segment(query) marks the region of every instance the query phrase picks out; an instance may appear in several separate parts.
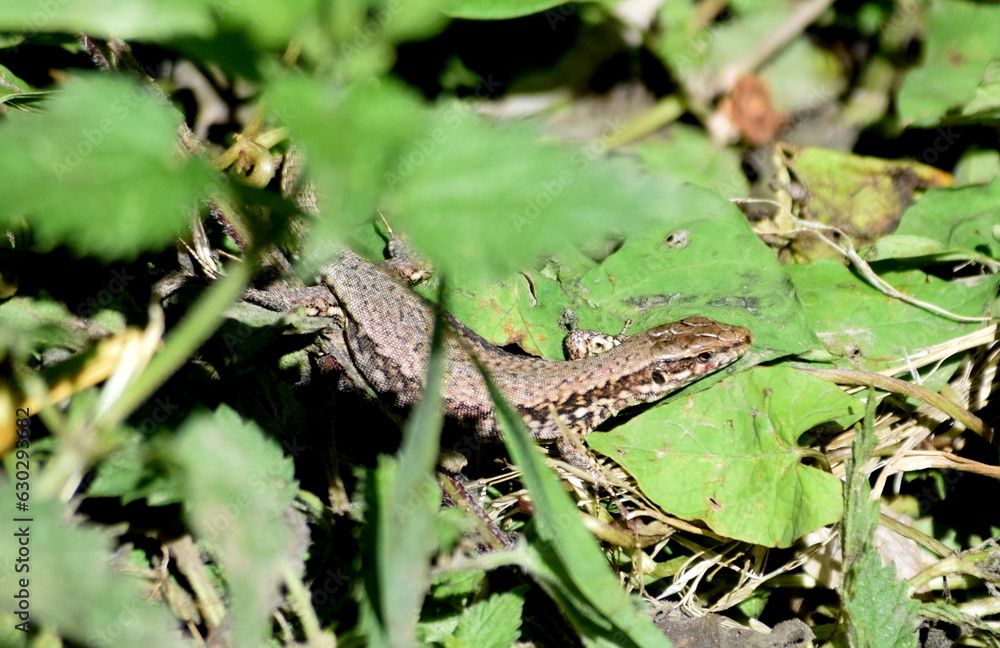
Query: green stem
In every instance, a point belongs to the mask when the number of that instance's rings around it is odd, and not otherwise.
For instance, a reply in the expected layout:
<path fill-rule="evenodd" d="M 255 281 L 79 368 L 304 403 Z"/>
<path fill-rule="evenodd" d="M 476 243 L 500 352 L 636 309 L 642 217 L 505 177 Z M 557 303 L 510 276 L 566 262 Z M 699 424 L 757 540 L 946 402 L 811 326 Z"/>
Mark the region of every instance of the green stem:
<path fill-rule="evenodd" d="M 146 369 L 123 393 L 121 397 L 101 416 L 95 422 L 96 427 L 107 427 L 118 425 L 146 400 L 182 366 L 199 347 L 213 334 L 223 320 L 226 307 L 233 303 L 242 293 L 250 279 L 254 263 L 248 258 L 242 262 L 230 264 L 227 268 L 228 274 L 210 286 L 179 325 L 167 336 L 163 347 L 152 359 Z"/>

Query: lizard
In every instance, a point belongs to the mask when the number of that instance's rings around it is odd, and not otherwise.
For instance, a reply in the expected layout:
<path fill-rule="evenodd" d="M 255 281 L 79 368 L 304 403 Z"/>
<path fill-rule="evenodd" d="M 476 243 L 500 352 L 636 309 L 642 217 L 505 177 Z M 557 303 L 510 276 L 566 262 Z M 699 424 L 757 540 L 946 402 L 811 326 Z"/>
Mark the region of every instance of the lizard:
<path fill-rule="evenodd" d="M 473 430 L 476 440 L 490 441 L 501 439 L 493 402 L 480 368 L 488 373 L 505 399 L 519 412 L 531 436 L 539 441 L 555 440 L 560 454 L 569 462 L 590 472 L 590 460 L 564 432 L 581 437 L 628 407 L 654 402 L 741 358 L 754 341 L 750 330 L 697 315 L 657 326 L 633 335 L 625 335 L 631 321 L 616 336 L 571 333 L 565 344 L 570 360 L 554 361 L 510 353 L 488 342 L 449 313 L 445 313 L 443 403 L 445 417 Z M 252 300 L 287 311 L 296 304 L 339 320 L 339 327 L 351 362 L 342 368 L 353 382 L 363 381 L 384 402 L 396 410 L 406 410 L 423 396 L 435 321 L 435 306 L 408 287 L 428 276 L 427 268 L 401 239 L 396 239 L 383 217 L 389 236 L 390 261 L 375 265 L 342 243 L 334 244 L 332 260 L 319 271 L 320 285 L 297 291 L 248 291 Z M 300 187 L 301 155 L 291 154 L 282 168 L 282 194 L 291 198 L 304 213 L 317 214 L 315 189 L 309 182 Z M 336 307 L 330 308 L 329 293 L 335 298 Z"/>
<path fill-rule="evenodd" d="M 505 398 L 521 416 L 533 439 L 556 441 L 560 454 L 577 467 L 589 465 L 574 442 L 563 431 L 582 436 L 628 407 L 654 402 L 739 359 L 754 341 L 750 330 L 697 315 L 659 325 L 632 335 L 605 336 L 600 353 L 563 361 L 553 361 L 507 352 L 484 339 L 453 316 L 445 312 L 443 403 L 445 417 L 473 430 L 477 440 L 500 440 L 493 402 L 479 367 L 483 367 Z M 424 390 L 435 317 L 435 306 L 413 291 L 401 277 L 353 252 L 347 245 L 337 244 L 332 262 L 322 268 L 317 278 L 337 299 L 341 329 L 355 369 L 376 394 L 393 409 L 404 410 L 417 402 Z"/>

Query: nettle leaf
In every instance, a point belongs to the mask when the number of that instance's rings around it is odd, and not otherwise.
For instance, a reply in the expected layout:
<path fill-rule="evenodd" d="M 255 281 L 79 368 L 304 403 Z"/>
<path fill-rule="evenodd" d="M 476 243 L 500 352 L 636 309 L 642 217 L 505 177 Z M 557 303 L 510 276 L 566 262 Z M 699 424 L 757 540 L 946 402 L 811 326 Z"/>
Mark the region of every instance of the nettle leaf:
<path fill-rule="evenodd" d="M 851 458 L 846 462 L 845 511 L 841 530 L 844 578 L 840 593 L 846 615 L 846 632 L 848 645 L 878 648 L 910 648 L 917 645 L 918 603 L 909 597 L 907 582 L 898 579 L 894 564 L 884 565 L 879 552 L 874 547 L 874 538 L 879 519 L 879 504 L 870 499 L 871 489 L 865 466 L 873 456 L 877 440 L 873 425 L 875 411 L 873 394 L 869 393 L 870 404 L 853 443 Z"/>
<path fill-rule="evenodd" d="M 179 466 L 178 474 L 184 498 L 185 514 L 197 536 L 213 550 L 224 568 L 231 602 L 232 624 L 236 645 L 260 645 L 270 630 L 270 614 L 280 601 L 279 586 L 288 567 L 293 539 L 290 523 L 283 514 L 291 503 L 297 491 L 292 460 L 284 455 L 276 442 L 265 438 L 255 424 L 242 422 L 232 410 L 224 406 L 214 413 L 194 415 L 179 430 L 173 457 Z"/>
<path fill-rule="evenodd" d="M 700 519 L 720 535 L 767 546 L 788 547 L 800 536 L 839 519 L 842 513 L 841 484 L 835 476 L 803 463 L 809 452 L 798 445 L 798 438 L 811 427 L 830 420 L 846 426 L 862 416 L 863 405 L 828 382 L 785 368 L 759 368 L 737 375 L 707 390 L 650 410 L 610 432 L 591 434 L 587 445 L 615 460 L 636 478 L 642 492 L 669 513 L 687 519 Z"/>
<path fill-rule="evenodd" d="M 25 32 L 52 32 L 85 33 L 89 35 L 122 38 L 152 38 L 186 34 L 209 36 L 214 32 L 210 0 L 184 0 L 168 3 L 151 0 L 108 1 L 95 3 L 88 0 L 61 0 L 53 3 L 23 2 L 0 3 L 0 31 Z"/>
<path fill-rule="evenodd" d="M 267 99 L 275 114 L 291 131 L 304 150 L 311 179 L 315 182 L 318 203 L 326 217 L 317 219 L 310 234 L 302 270 L 311 272 L 327 259 L 329 242 L 363 223 L 369 227 L 379 204 L 379 198 L 391 181 L 391 174 L 404 154 L 419 138 L 426 125 L 426 110 L 413 93 L 398 84 L 387 81 L 380 83 L 365 81 L 346 85 L 328 84 L 305 78 L 287 78 L 273 84 Z"/>
<path fill-rule="evenodd" d="M 541 255 L 566 250 L 572 243 L 591 242 L 609 234 L 625 235 L 658 218 L 669 196 L 631 160 L 605 157 L 601 141 L 583 149 L 544 141 L 530 124 L 492 124 L 479 117 L 469 108 L 455 101 L 434 112 L 425 132 L 413 141 L 392 170 L 384 204 L 391 223 L 394 218 L 419 250 L 427 254 L 439 269 L 451 276 L 463 273 L 495 278 L 537 261 Z"/>
<path fill-rule="evenodd" d="M 177 648 L 190 645 L 175 632 L 179 625 L 170 612 L 134 575 L 125 574 L 114 563 L 114 537 L 107 531 L 94 525 L 69 522 L 62 502 L 36 498 L 30 499 L 30 509 L 21 516 L 31 521 L 17 522 L 12 515 L 5 515 L 0 522 L 0 532 L 8 543 L 0 573 L 0 591 L 7 602 L 5 625 L 25 621 L 8 615 L 19 608 L 24 600 L 30 617 L 27 627 L 33 629 L 42 624 L 51 632 L 80 645 L 125 645 L 149 648 Z M 16 502 L 13 484 L 0 485 L 0 497 L 7 502 Z M 20 538 L 25 538 L 29 550 L 22 553 L 20 562 L 15 564 Z M 14 565 L 25 565 L 27 569 L 19 569 Z"/>
<path fill-rule="evenodd" d="M 0 206 L 0 224 L 10 226 L 24 216 L 38 241 L 45 246 L 65 245 L 81 255 L 91 255 L 107 260 L 133 258 L 143 251 L 162 248 L 185 229 L 192 209 L 214 184 L 214 175 L 204 163 L 179 155 L 176 134 L 181 114 L 155 100 L 142 86 L 122 78 L 81 75 L 45 104 L 44 114 L 14 114 L 0 125 L 0 172 L 5 184 L 4 200 Z"/>
<path fill-rule="evenodd" d="M 520 637 L 525 588 L 518 588 L 513 591 L 495 594 L 484 600 L 474 603 L 463 611 L 461 618 L 453 635 L 444 639 L 443 644 L 447 648 L 506 648 L 513 645 Z"/>

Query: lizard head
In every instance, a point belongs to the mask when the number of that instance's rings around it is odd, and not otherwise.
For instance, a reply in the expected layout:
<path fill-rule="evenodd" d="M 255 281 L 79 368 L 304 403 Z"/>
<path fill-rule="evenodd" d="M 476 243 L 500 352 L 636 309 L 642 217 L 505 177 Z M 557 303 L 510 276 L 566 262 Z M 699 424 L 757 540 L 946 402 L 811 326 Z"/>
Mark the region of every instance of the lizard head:
<path fill-rule="evenodd" d="M 641 334 L 648 349 L 650 361 L 644 372 L 646 376 L 643 387 L 637 390 L 643 402 L 649 402 L 689 385 L 703 376 L 731 364 L 741 357 L 753 342 L 753 334 L 744 327 L 726 324 L 701 316 L 692 316 L 681 320 L 661 325 L 648 330 Z"/>

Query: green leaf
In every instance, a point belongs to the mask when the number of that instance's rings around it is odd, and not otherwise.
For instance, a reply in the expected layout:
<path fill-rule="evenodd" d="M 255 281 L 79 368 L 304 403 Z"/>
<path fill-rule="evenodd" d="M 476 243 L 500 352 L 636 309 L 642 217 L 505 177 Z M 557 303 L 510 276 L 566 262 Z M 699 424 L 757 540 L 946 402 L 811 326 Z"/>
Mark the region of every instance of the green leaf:
<path fill-rule="evenodd" d="M 971 115 L 985 113 L 985 122 L 990 123 L 995 91 L 988 82 L 981 91 L 977 89 L 983 81 L 985 70 L 993 68 L 992 59 L 1000 58 L 1000 41 L 996 37 L 1000 24 L 1000 6 L 963 0 L 933 0 L 928 13 L 927 35 L 925 47 L 925 62 L 907 75 L 899 92 L 897 103 L 900 116 L 904 123 L 930 127 L 964 111 Z"/>
<path fill-rule="evenodd" d="M 996 264 L 995 260 L 986 257 L 972 250 L 947 246 L 933 239 L 920 236 L 902 235 L 890 235 L 880 239 L 862 253 L 864 260 L 870 263 L 878 261 L 906 259 L 914 259 L 928 265 L 940 263 L 959 262 L 968 260 L 985 264 Z"/>
<path fill-rule="evenodd" d="M 688 519 L 701 519 L 718 534 L 766 546 L 788 547 L 800 536 L 839 519 L 842 511 L 840 481 L 815 467 L 801 463 L 810 454 L 797 444 L 800 436 L 812 427 L 831 420 L 846 426 L 861 417 L 861 404 L 828 382 L 786 368 L 757 368 L 726 380 L 709 389 L 651 409 L 606 434 L 590 434 L 587 445 L 615 460 L 635 477 L 643 493 L 671 514 Z"/>
<path fill-rule="evenodd" d="M 95 476 L 87 488 L 87 496 L 92 497 L 116 497 L 124 504 L 143 498 L 149 506 L 156 506 L 181 500 L 177 482 L 171 475 L 162 473 L 162 465 L 155 461 L 146 437 L 133 430 L 125 438 L 120 440 L 112 451 L 95 467 Z"/>
<path fill-rule="evenodd" d="M 5 66 L 0 65 L 0 105 L 6 105 L 24 110 L 34 109 L 34 105 L 51 93 L 44 91 L 32 91 L 27 83 L 15 75 Z"/>
<path fill-rule="evenodd" d="M 910 648 L 917 645 L 917 602 L 909 598 L 905 582 L 897 580 L 894 565 L 884 565 L 873 545 L 874 536 L 879 516 L 879 505 L 869 498 L 871 491 L 865 465 L 872 458 L 877 441 L 873 426 L 876 399 L 873 392 L 869 390 L 868 401 L 869 405 L 852 447 L 852 458 L 846 462 L 845 506 L 842 534 L 843 566 L 845 574 L 841 594 L 847 619 L 847 635 L 850 646 L 861 648 Z"/>
<path fill-rule="evenodd" d="M 179 430 L 172 456 L 177 463 L 186 517 L 195 534 L 217 557 L 223 567 L 229 595 L 231 616 L 229 620 L 236 645 L 260 645 L 270 634 L 270 616 L 280 601 L 280 588 L 285 572 L 290 569 L 293 538 L 291 522 L 286 513 L 297 491 L 293 464 L 275 441 L 265 438 L 255 424 L 242 422 L 232 410 L 224 406 L 215 412 L 193 415 Z"/>
<path fill-rule="evenodd" d="M 500 20 L 525 16 L 565 4 L 562 0 L 508 0 L 500 3 L 490 0 L 453 0 L 447 10 L 448 15 L 457 18 L 488 20 Z M 556 20 L 567 15 L 561 12 L 548 12 L 556 15 L 551 19 Z"/>
<path fill-rule="evenodd" d="M 61 0 L 53 3 L 3 3 L 0 7 L 0 30 L 16 32 L 82 32 L 95 37 L 141 40 L 160 39 L 207 39 L 234 32 L 244 34 L 258 47 L 280 48 L 316 18 L 316 0 L 277 4 L 261 0 L 242 0 L 239 5 L 223 6 L 209 0 L 182 0 L 178 2 L 164 3 L 153 0 L 107 0 L 95 3 L 84 0 Z"/>
<path fill-rule="evenodd" d="M 897 225 L 905 209 L 918 199 L 915 191 L 945 184 L 949 181 L 941 170 L 913 161 L 894 161 L 814 147 L 796 150 L 790 165 L 808 192 L 808 210 L 811 217 L 821 223 L 837 227 L 852 234 L 852 240 L 857 245 L 863 245 L 891 232 Z M 796 243 L 796 251 L 807 258 L 833 258 L 838 254 L 814 236 Z"/>
<path fill-rule="evenodd" d="M 829 351 L 839 358 L 837 363 L 844 367 L 878 371 L 899 364 L 908 355 L 923 347 L 935 345 L 981 328 L 981 323 L 960 323 L 889 297 L 869 285 L 839 262 L 822 260 L 787 267 L 801 302 L 817 333 Z M 986 314 L 998 282 L 998 275 L 976 277 L 962 282 L 941 280 L 916 270 L 884 272 L 881 277 L 901 292 L 961 315 L 979 316 Z M 936 378 L 947 381 L 947 374 Z"/>
<path fill-rule="evenodd" d="M 740 211 L 728 202 L 705 190 L 686 186 L 669 196 L 670 214 L 663 214 L 655 227 L 648 227 L 627 239 L 619 250 L 580 279 L 580 284 L 594 304 L 601 308 L 635 320 L 637 327 L 651 326 L 693 314 L 703 315 L 728 323 L 746 326 L 752 330 L 755 340 L 754 360 L 802 353 L 819 345 L 809 327 L 803 311 L 795 299 L 786 269 L 753 231 Z"/>
<path fill-rule="evenodd" d="M 497 409 L 497 415 L 506 446 L 514 462 L 522 471 L 522 477 L 536 508 L 530 531 L 530 553 L 523 565 L 554 599 L 577 631 L 586 646 L 625 646 L 670 648 L 671 643 L 636 606 L 622 590 L 616 578 L 611 572 L 597 543 L 579 520 L 579 513 L 557 477 L 545 464 L 519 415 L 511 407 L 484 373 Z"/>
<path fill-rule="evenodd" d="M 904 214 L 896 235 L 920 236 L 936 240 L 947 246 L 972 250 L 989 256 L 1000 261 L 1000 242 L 993 228 L 1000 223 L 1000 181 L 985 185 L 931 190 L 926 193 L 917 204 L 909 208 Z"/>
<path fill-rule="evenodd" d="M 628 318 L 633 320 L 631 332 L 696 314 L 751 328 L 756 339 L 752 355 L 744 362 L 760 362 L 821 347 L 810 328 L 800 305 L 796 302 L 786 271 L 754 233 L 738 209 L 707 191 L 696 187 L 677 185 L 664 189 L 669 207 L 657 220 L 635 231 L 617 251 L 581 275 L 551 264 L 536 271 L 523 271 L 502 282 L 483 280 L 465 271 L 454 279 L 455 292 L 449 296 L 449 308 L 463 322 L 497 345 L 518 344 L 528 351 L 552 359 L 563 359 L 564 313 L 573 312 L 579 328 L 618 333 Z"/>
<path fill-rule="evenodd" d="M 245 33 L 258 48 L 272 48 L 278 50 L 287 47 L 289 40 L 295 39 L 310 22 L 319 19 L 318 0 L 301 0 L 285 3 L 276 3 L 265 0 L 240 0 L 238 7 L 220 11 L 217 3 L 205 2 L 211 14 L 219 17 L 219 32 L 232 30 Z"/>
<path fill-rule="evenodd" d="M 81 350 L 87 342 L 86 333 L 63 304 L 52 300 L 15 297 L 0 303 L 0 357 L 10 354 L 22 362 L 26 362 L 32 354 L 39 354 L 50 349 L 62 347 L 74 350 Z"/>
<path fill-rule="evenodd" d="M 996 123 L 1000 116 L 1000 58 L 995 58 L 989 62 L 983 75 L 982 83 L 977 87 L 975 97 L 963 107 L 963 122 L 984 123 Z"/>
<path fill-rule="evenodd" d="M 1000 151 L 994 150 L 982 149 L 974 145 L 965 151 L 957 163 L 954 172 L 956 186 L 987 184 L 1000 175 Z"/>
<path fill-rule="evenodd" d="M 655 174 L 660 174 L 675 182 L 686 182 L 717 191 L 723 195 L 738 196 L 747 195 L 749 184 L 741 170 L 739 155 L 733 150 L 715 145 L 703 131 L 684 124 L 674 124 L 669 131 L 667 139 L 637 143 L 636 150 L 644 167 Z"/>
<path fill-rule="evenodd" d="M 176 620 L 143 583 L 133 575 L 126 575 L 116 563 L 114 552 L 114 538 L 107 532 L 89 524 L 71 523 L 63 503 L 32 498 L 24 515 L 4 515 L 0 521 L 0 533 L 8 544 L 0 571 L 0 592 L 7 603 L 4 624 L 15 620 L 8 612 L 18 609 L 23 600 L 31 617 L 27 626 L 34 630 L 44 628 L 80 645 L 122 645 L 164 648 L 189 646 L 176 632 Z M 16 501 L 14 487 L 8 482 L 0 484 L 0 500 L 12 503 Z M 28 522 L 16 521 L 16 517 L 31 518 Z M 34 462 L 31 470 L 39 469 Z"/>
<path fill-rule="evenodd" d="M 392 171 L 385 204 L 390 221 L 409 234 L 414 245 L 434 261 L 435 266 L 448 275 L 471 274 L 486 277 L 502 276 L 535 262 L 542 255 L 568 249 L 573 243 L 592 242 L 608 234 L 624 235 L 661 216 L 670 197 L 629 159 L 604 157 L 601 141 L 580 149 L 545 141 L 531 124 L 491 124 L 475 115 L 469 107 L 453 102 L 436 110 L 426 132 L 413 142 Z"/>
<path fill-rule="evenodd" d="M 178 2 L 164 3 L 153 0 L 107 0 L 97 3 L 87 0 L 61 0 L 53 3 L 38 2 L 0 3 L 0 31 L 23 32 L 53 32 L 86 33 L 91 36 L 112 37 L 127 39 L 144 39 L 189 34 L 207 37 L 213 34 L 212 3 L 207 0 L 182 0 Z"/>
<path fill-rule="evenodd" d="M 445 639 L 443 643 L 446 648 L 507 648 L 519 639 L 524 599 L 524 587 L 517 590 L 493 595 L 466 608 L 463 612 L 453 635 Z"/>
<path fill-rule="evenodd" d="M 0 175 L 5 179 L 5 198 L 0 207 L 0 223 L 10 227 L 21 216 L 26 217 L 40 243 L 47 246 L 66 245 L 79 254 L 96 256 L 106 260 L 135 257 L 143 251 L 162 248 L 185 229 L 192 210 L 216 182 L 208 168 L 194 160 L 178 157 L 176 132 L 181 115 L 156 101 L 143 87 L 122 78 L 102 76 L 82 76 L 74 80 L 48 102 L 45 114 L 15 114 L 0 124 L 0 147 L 8 153 L 0 158 Z"/>
<path fill-rule="evenodd" d="M 418 146 L 427 121 L 426 110 L 411 92 L 387 80 L 378 83 L 367 81 L 347 85 L 325 84 L 313 79 L 290 77 L 272 84 L 269 101 L 275 113 L 290 129 L 294 137 L 304 148 L 312 180 L 316 183 L 319 203 L 327 217 L 318 220 L 312 231 L 305 271 L 311 271 L 325 260 L 329 240 L 340 236 L 361 224 L 369 226 L 379 204 L 379 199 L 391 180 L 391 176 L 412 146 Z"/>

